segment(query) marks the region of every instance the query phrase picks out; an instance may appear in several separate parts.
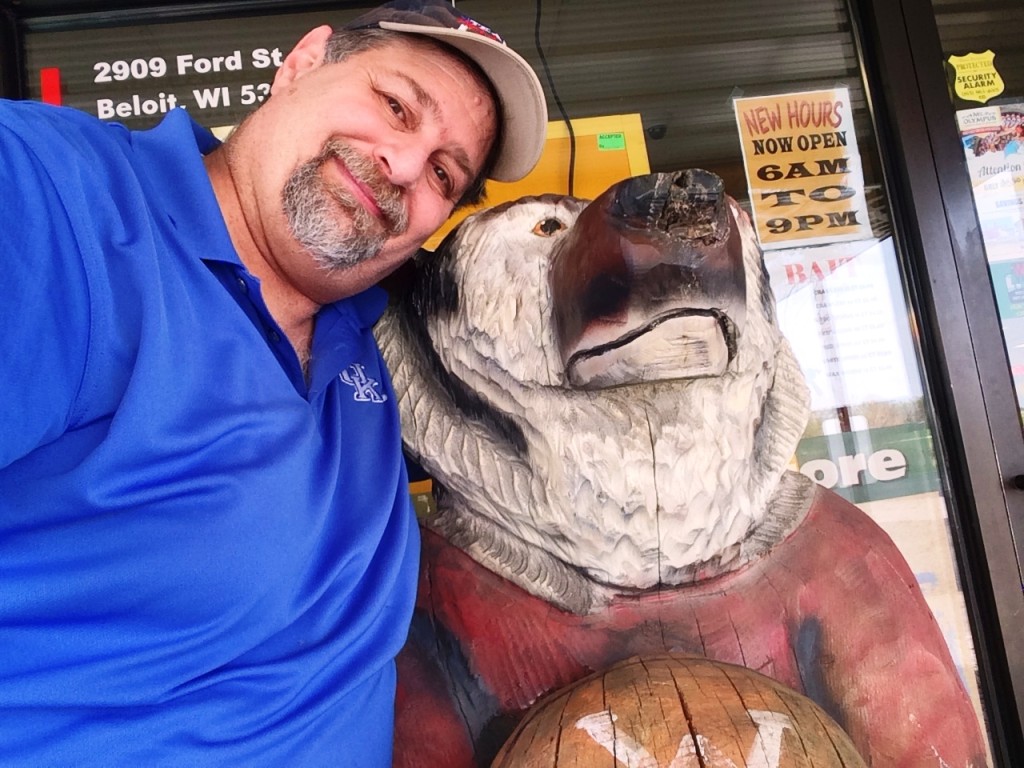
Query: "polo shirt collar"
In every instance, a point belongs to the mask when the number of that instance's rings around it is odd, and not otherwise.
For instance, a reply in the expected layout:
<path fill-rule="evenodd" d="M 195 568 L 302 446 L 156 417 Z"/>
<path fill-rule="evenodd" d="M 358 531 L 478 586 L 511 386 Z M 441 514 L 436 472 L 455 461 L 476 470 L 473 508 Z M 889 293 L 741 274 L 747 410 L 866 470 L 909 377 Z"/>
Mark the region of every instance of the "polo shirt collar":
<path fill-rule="evenodd" d="M 165 211 L 185 250 L 204 260 L 216 260 L 237 264 L 241 263 L 232 243 L 204 164 L 201 158 L 220 145 L 220 141 L 209 131 L 193 121 L 184 109 L 177 108 L 170 111 L 158 125 L 148 131 L 132 132 L 132 142 L 138 161 L 139 171 L 150 180 L 153 193 L 159 198 L 159 209 Z M 188 222 L 188 226 L 179 228 L 177 222 Z"/>

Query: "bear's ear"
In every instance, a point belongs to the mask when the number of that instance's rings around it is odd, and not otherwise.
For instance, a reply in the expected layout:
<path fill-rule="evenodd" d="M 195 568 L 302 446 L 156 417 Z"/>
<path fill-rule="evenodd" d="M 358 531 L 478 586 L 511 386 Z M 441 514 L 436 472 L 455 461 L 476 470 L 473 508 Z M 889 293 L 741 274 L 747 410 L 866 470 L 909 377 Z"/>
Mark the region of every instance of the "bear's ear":
<path fill-rule="evenodd" d="M 420 318 L 449 316 L 458 312 L 461 300 L 458 277 L 455 270 L 455 250 L 459 241 L 457 235 L 458 227 L 447 236 L 433 253 L 421 251 L 416 260 L 418 271 L 415 282 L 412 287 L 412 302 Z"/>
<path fill-rule="evenodd" d="M 416 276 L 417 268 L 414 259 L 409 259 L 402 263 L 391 272 L 380 280 L 379 285 L 386 290 L 392 302 L 397 303 L 403 301 L 410 291 Z"/>

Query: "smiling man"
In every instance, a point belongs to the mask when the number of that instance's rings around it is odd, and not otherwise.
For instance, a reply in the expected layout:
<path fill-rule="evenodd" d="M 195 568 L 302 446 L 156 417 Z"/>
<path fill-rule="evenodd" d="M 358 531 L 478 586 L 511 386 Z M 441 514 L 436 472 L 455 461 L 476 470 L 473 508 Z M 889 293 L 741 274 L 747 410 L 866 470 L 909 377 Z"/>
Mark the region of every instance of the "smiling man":
<path fill-rule="evenodd" d="M 530 66 L 486 28 L 441 1 L 415 0 L 382 6 L 339 30 L 315 28 L 288 54 L 273 83 L 271 98 L 222 145 L 177 109 L 151 131 L 133 132 L 74 111 L 30 103 L 0 102 L 0 251 L 5 277 L 0 342 L 0 564 L 0 766 L 390 766 L 396 654 L 405 639 L 416 587 L 419 539 L 409 501 L 394 394 L 370 329 L 386 302 L 376 283 L 414 253 L 459 203 L 480 197 L 484 177 L 510 181 L 526 175 L 540 155 L 547 121 L 543 92 Z"/>
<path fill-rule="evenodd" d="M 497 126 L 501 104 L 480 68 L 431 38 L 379 30 L 356 33 L 361 48 L 351 53 L 344 42 L 325 25 L 308 33 L 286 58 L 273 83 L 269 102 L 249 119 L 222 149 L 208 156 L 207 166 L 235 245 L 246 264 L 264 283 L 271 309 L 302 357 L 318 306 L 364 290 L 404 262 L 448 217 L 456 204 L 472 186 L 505 135 Z"/>

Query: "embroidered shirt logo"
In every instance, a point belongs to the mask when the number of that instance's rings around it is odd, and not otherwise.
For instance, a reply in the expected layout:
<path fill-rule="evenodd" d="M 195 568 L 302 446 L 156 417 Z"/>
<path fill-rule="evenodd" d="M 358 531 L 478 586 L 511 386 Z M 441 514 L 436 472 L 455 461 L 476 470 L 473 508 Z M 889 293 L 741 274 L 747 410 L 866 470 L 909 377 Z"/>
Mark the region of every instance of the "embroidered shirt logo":
<path fill-rule="evenodd" d="M 340 374 L 341 380 L 354 388 L 354 400 L 360 402 L 384 403 L 387 399 L 387 395 L 380 393 L 377 389 L 380 385 L 378 381 L 367 376 L 363 365 L 355 363 Z"/>

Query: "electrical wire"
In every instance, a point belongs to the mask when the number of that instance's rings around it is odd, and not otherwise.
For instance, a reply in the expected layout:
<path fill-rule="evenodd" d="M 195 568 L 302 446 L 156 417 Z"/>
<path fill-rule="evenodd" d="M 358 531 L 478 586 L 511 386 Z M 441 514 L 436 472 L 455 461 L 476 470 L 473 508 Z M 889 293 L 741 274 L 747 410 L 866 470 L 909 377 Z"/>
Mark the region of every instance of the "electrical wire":
<path fill-rule="evenodd" d="M 536 0 L 535 33 L 535 46 L 541 62 L 543 66 L 552 96 L 558 108 L 562 118 L 567 128 L 570 146 L 568 176 L 568 195 L 574 195 L 574 178 L 576 147 L 576 142 L 572 123 L 558 94 L 554 82 L 553 77 L 541 44 L 540 33 L 542 9 L 542 0 Z"/>

